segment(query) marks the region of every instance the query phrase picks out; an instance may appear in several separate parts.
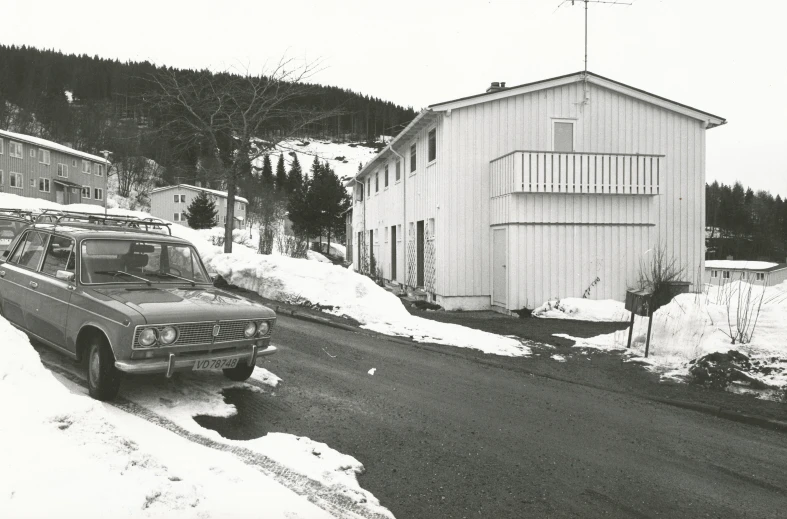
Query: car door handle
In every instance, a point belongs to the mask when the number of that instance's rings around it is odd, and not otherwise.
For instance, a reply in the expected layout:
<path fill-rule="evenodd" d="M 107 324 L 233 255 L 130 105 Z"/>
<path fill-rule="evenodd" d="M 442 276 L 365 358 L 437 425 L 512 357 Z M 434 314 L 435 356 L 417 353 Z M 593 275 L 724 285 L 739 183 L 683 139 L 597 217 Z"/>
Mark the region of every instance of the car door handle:
<path fill-rule="evenodd" d="M 29 286 L 33 288 L 33 289 L 37 289 L 38 287 L 38 283 L 34 281 L 30 281 Z"/>
<path fill-rule="evenodd" d="M 5 277 L 6 273 L 4 270 L 0 270 L 0 277 Z"/>

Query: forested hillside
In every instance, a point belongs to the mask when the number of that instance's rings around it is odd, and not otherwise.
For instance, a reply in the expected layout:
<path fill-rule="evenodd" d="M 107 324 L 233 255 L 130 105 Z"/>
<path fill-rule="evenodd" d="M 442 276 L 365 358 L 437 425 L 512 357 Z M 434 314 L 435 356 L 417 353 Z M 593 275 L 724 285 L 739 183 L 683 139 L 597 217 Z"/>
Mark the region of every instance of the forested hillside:
<path fill-rule="evenodd" d="M 774 198 L 768 191 L 754 191 L 738 182 L 731 186 L 714 182 L 706 186 L 706 239 L 708 259 L 724 259 L 728 256 L 743 260 L 767 260 L 782 263 L 787 261 L 787 203 L 778 195 Z"/>
<path fill-rule="evenodd" d="M 149 79 L 160 69 L 148 62 L 125 62 L 82 55 L 66 55 L 59 52 L 32 48 L 0 45 L 0 128 L 43 137 L 95 153 L 103 149 L 110 149 L 117 156 L 145 156 L 164 166 L 170 177 L 180 170 L 193 168 L 194 153 L 174 152 L 172 143 L 155 132 L 156 119 L 145 99 L 156 87 Z M 368 141 L 382 134 L 395 134 L 415 116 L 413 108 L 404 108 L 382 100 L 335 87 L 312 85 L 309 94 L 298 99 L 299 107 L 308 110 L 339 111 L 338 115 L 316 122 L 301 130 L 304 136 L 342 140 Z M 196 71 L 182 71 L 185 76 Z"/>

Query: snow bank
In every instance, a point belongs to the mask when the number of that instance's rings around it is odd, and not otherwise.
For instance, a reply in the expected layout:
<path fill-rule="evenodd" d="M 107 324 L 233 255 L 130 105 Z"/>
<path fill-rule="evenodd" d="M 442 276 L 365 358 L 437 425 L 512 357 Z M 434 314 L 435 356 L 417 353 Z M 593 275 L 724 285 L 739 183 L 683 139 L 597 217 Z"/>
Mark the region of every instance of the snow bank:
<path fill-rule="evenodd" d="M 123 427 L 117 427 L 104 405 L 89 398 L 71 393 L 45 368 L 25 335 L 0 318 L 0 334 L 3 338 L 3 358 L 0 364 L 0 402 L 4 415 L 0 423 L 0 444 L 5 445 L 0 481 L 0 517 L 26 518 L 79 516 L 83 518 L 194 517 L 241 517 L 249 512 L 249 495 L 264 502 L 266 517 L 293 518 L 330 517 L 327 513 L 230 455 L 213 451 L 189 442 L 151 425 L 133 424 L 125 414 Z"/>
<path fill-rule="evenodd" d="M 541 318 L 564 319 L 591 321 L 617 322 L 630 320 L 630 313 L 626 310 L 622 302 L 614 300 L 593 300 L 578 298 L 567 298 L 548 301 L 533 311 L 532 316 Z"/>
<path fill-rule="evenodd" d="M 684 378 L 688 375 L 689 361 L 714 352 L 725 352 L 733 348 L 745 354 L 758 366 L 757 371 L 748 374 L 769 385 L 779 387 L 787 386 L 787 282 L 771 287 L 752 286 L 742 281 L 735 281 L 722 286 L 707 286 L 703 294 L 681 294 L 654 313 L 649 359 L 636 359 L 647 364 L 650 369 L 668 377 Z M 562 334 L 555 335 L 576 341 L 575 346 L 615 350 L 625 350 L 628 337 L 628 328 L 614 333 L 588 338 L 577 338 Z M 739 309 L 744 313 L 746 300 L 751 300 L 752 325 L 757 306 L 762 302 L 755 326 L 748 328 L 752 338 L 747 344 L 733 343 L 731 336 L 737 335 Z M 648 323 L 647 319 L 637 316 L 635 320 L 631 355 L 643 358 Z"/>
<path fill-rule="evenodd" d="M 210 266 L 229 282 L 260 294 L 264 297 L 294 304 L 306 303 L 326 307 L 330 313 L 351 317 L 361 323 L 364 328 L 390 335 L 410 337 L 416 341 L 443 344 L 480 350 L 489 353 L 510 356 L 525 356 L 531 351 L 518 340 L 457 325 L 442 323 L 413 316 L 406 310 L 399 298 L 380 287 L 367 277 L 336 265 L 280 256 L 243 256 L 220 254 L 211 257 Z"/>

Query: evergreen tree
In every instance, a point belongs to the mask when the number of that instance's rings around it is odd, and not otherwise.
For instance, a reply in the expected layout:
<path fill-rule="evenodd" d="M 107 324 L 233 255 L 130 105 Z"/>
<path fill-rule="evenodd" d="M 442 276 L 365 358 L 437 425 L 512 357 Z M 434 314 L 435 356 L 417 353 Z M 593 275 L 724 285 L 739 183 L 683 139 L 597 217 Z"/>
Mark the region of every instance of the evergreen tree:
<path fill-rule="evenodd" d="M 216 221 L 218 214 L 214 200 L 207 192 L 201 191 L 197 197 L 192 201 L 187 210 L 186 216 L 189 226 L 194 229 L 208 229 L 213 227 L 217 224 Z"/>
<path fill-rule="evenodd" d="M 271 162 L 268 153 L 263 158 L 263 165 L 261 173 L 261 177 L 262 185 L 263 189 L 270 190 L 274 189 L 274 180 Z"/>
<path fill-rule="evenodd" d="M 278 192 L 283 193 L 287 192 L 288 186 L 288 181 L 287 174 L 285 169 L 283 153 L 282 155 L 281 152 L 277 163 L 275 181 L 275 187 Z"/>
<path fill-rule="evenodd" d="M 297 155 L 296 153 L 293 157 L 293 161 L 288 175 L 288 189 L 290 193 L 292 193 L 301 190 L 303 186 L 303 181 L 304 181 L 302 172 Z"/>

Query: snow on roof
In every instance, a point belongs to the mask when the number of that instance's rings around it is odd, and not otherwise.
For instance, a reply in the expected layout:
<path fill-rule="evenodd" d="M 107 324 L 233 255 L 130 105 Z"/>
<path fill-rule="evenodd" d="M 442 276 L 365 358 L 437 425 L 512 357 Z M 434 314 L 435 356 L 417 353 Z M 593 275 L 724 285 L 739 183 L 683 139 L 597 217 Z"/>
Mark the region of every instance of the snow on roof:
<path fill-rule="evenodd" d="M 4 130 L 0 130 L 0 137 L 3 137 L 24 142 L 56 151 L 77 156 L 104 164 L 109 164 L 109 161 L 102 157 L 93 155 L 59 144 L 55 142 L 32 136 L 11 132 Z"/>
<path fill-rule="evenodd" d="M 183 188 L 207 192 L 219 197 L 223 198 L 227 198 L 228 196 L 227 192 L 220 191 L 186 184 L 176 184 L 178 185 L 166 186 L 158 188 L 152 190 L 151 193 L 159 192 L 175 188 Z M 235 195 L 235 200 L 241 202 L 249 204 L 246 198 Z"/>
<path fill-rule="evenodd" d="M 757 261 L 731 260 L 706 260 L 705 263 L 706 268 L 715 269 L 740 270 L 755 271 L 778 270 L 783 268 L 787 268 L 787 264 L 780 264 L 771 262 Z"/>

